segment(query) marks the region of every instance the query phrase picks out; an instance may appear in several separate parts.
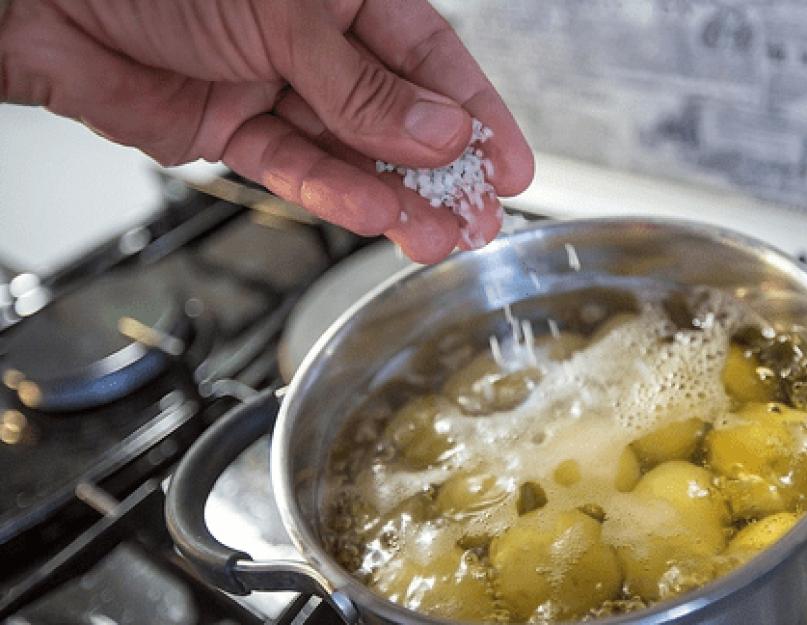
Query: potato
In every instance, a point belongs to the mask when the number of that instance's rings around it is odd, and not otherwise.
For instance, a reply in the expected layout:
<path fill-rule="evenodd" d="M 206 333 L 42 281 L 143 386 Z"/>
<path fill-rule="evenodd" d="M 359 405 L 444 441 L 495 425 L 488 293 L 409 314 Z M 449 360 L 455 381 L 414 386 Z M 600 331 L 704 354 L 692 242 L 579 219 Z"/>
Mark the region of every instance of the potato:
<path fill-rule="evenodd" d="M 685 461 L 674 460 L 660 464 L 642 477 L 633 491 L 636 517 L 652 517 L 651 510 L 659 508 L 651 502 L 660 501 L 670 505 L 670 511 L 663 520 L 633 533 L 629 542 L 618 546 L 617 553 L 625 575 L 625 584 L 629 594 L 636 594 L 647 600 L 653 601 L 679 594 L 708 582 L 715 575 L 710 559 L 724 548 L 729 514 L 723 497 L 712 484 L 712 475 L 706 470 Z"/>
<path fill-rule="evenodd" d="M 566 460 L 559 463 L 556 467 L 553 473 L 553 480 L 560 485 L 568 487 L 576 484 L 580 482 L 581 476 L 580 468 L 578 462 L 574 460 Z"/>
<path fill-rule="evenodd" d="M 695 417 L 689 419 L 673 422 L 662 426 L 634 441 L 631 445 L 643 466 L 649 468 L 670 460 L 692 460 L 705 431 L 705 422 Z"/>
<path fill-rule="evenodd" d="M 498 482 L 495 476 L 485 473 L 460 473 L 451 477 L 439 487 L 435 503 L 437 510 L 444 515 L 464 515 L 478 513 L 503 500 L 508 495 L 504 485 Z"/>
<path fill-rule="evenodd" d="M 443 393 L 460 407 L 466 414 L 477 415 L 489 414 L 498 411 L 510 410 L 523 403 L 540 378 L 538 370 L 530 369 L 509 373 L 502 370 L 489 354 L 483 353 L 475 358 L 467 365 L 450 376 L 443 386 Z"/>
<path fill-rule="evenodd" d="M 628 596 L 637 596 L 646 601 L 654 601 L 687 591 L 711 580 L 715 573 L 711 560 L 726 546 L 722 525 L 709 513 L 689 517 L 691 505 L 680 505 L 681 494 L 673 487 L 674 496 L 664 498 L 633 492 L 611 501 L 603 526 L 603 539 L 614 546 L 624 575 L 624 587 Z M 701 490 L 700 478 L 697 478 L 693 491 Z"/>
<path fill-rule="evenodd" d="M 807 424 L 807 412 L 793 408 L 781 403 L 775 402 L 767 402 L 763 403 L 747 403 L 738 411 L 738 415 L 746 419 L 751 421 L 774 422 L 790 426 L 802 426 Z"/>
<path fill-rule="evenodd" d="M 772 401 L 776 396 L 777 386 L 774 378 L 761 376 L 760 372 L 764 370 L 755 356 L 746 356 L 743 348 L 735 344 L 731 344 L 727 356 L 722 378 L 726 391 L 729 395 L 741 402 L 761 402 Z"/>
<path fill-rule="evenodd" d="M 548 334 L 536 338 L 535 342 L 536 348 L 545 350 L 550 360 L 555 361 L 561 361 L 569 359 L 574 353 L 583 349 L 587 346 L 589 340 L 579 334 L 566 331 L 563 331 L 556 335 Z"/>
<path fill-rule="evenodd" d="M 590 343 L 593 344 L 598 342 L 626 323 L 631 322 L 637 319 L 637 315 L 635 313 L 625 312 L 620 312 L 603 321 L 594 331 L 590 339 Z"/>
<path fill-rule="evenodd" d="M 712 475 L 705 469 L 684 461 L 675 460 L 660 464 L 643 476 L 634 489 L 633 493 L 639 497 L 661 499 L 671 504 L 686 521 L 687 526 L 694 529 L 695 535 L 691 539 L 702 542 L 709 550 L 719 551 L 725 544 L 725 527 L 731 518 L 723 496 L 712 484 Z"/>
<path fill-rule="evenodd" d="M 791 500 L 786 490 L 764 478 L 754 474 L 742 473 L 735 479 L 730 479 L 722 477 L 717 481 L 718 488 L 723 494 L 729 506 L 734 520 L 743 520 L 758 519 L 765 516 L 787 510 Z"/>
<path fill-rule="evenodd" d="M 631 447 L 627 446 L 620 455 L 617 466 L 617 471 L 615 481 L 615 488 L 620 492 L 629 492 L 636 486 L 641 476 L 639 460 Z"/>
<path fill-rule="evenodd" d="M 515 620 L 527 621 L 539 606 L 557 620 L 579 618 L 589 610 L 618 595 L 622 580 L 619 565 L 613 549 L 602 543 L 600 524 L 582 512 L 574 510 L 557 513 L 547 513 L 543 510 L 536 510 L 522 516 L 504 533 L 493 540 L 490 549 L 490 561 L 496 572 L 495 583 L 496 589 Z"/>
<path fill-rule="evenodd" d="M 385 597 L 408 608 L 430 615 L 465 621 L 491 621 L 494 609 L 492 597 L 488 591 L 485 573 L 473 554 L 455 547 L 440 551 L 425 564 L 400 556 L 385 568 L 385 574 L 373 581 L 371 585 Z"/>
<path fill-rule="evenodd" d="M 415 469 L 425 468 L 436 463 L 445 458 L 452 446 L 452 441 L 446 433 L 438 432 L 434 424 L 442 413 L 451 410 L 452 406 L 448 400 L 435 394 L 414 398 L 397 411 L 385 429 L 384 436 L 396 449 L 406 464 Z"/>
<path fill-rule="evenodd" d="M 726 555 L 745 554 L 751 556 L 771 546 L 789 531 L 799 519 L 798 515 L 788 512 L 781 512 L 766 517 L 754 523 L 749 524 L 737 533 L 729 543 L 726 550 Z"/>
<path fill-rule="evenodd" d="M 757 518 L 773 513 L 795 508 L 804 498 L 807 491 L 807 462 L 803 453 L 798 452 L 792 426 L 787 421 L 796 418 L 798 411 L 771 411 L 755 405 L 750 405 L 740 413 L 747 420 L 713 430 L 706 437 L 707 461 L 713 470 L 725 477 L 722 488 L 730 504 L 735 519 Z"/>

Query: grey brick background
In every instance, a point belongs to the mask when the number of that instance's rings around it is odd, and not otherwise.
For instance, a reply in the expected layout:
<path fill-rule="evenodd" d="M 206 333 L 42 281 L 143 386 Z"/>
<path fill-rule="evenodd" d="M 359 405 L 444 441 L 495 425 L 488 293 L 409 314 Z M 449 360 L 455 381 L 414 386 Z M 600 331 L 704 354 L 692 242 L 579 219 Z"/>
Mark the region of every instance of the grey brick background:
<path fill-rule="evenodd" d="M 507 100 L 535 149 L 640 172 L 736 189 L 807 211 L 807 1 L 775 0 L 434 0 L 433 4 L 449 19 Z"/>

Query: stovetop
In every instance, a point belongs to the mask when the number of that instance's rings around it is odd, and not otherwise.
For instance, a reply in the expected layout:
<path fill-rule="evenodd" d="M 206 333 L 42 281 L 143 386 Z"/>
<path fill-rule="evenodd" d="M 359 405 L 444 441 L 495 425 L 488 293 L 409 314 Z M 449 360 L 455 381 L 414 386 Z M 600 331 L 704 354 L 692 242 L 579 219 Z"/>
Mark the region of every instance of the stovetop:
<path fill-rule="evenodd" d="M 0 460 L 0 617 L 9 625 L 152 623 L 248 623 L 333 622 L 335 616 L 314 598 L 289 593 L 259 594 L 237 600 L 201 582 L 174 550 L 163 524 L 163 484 L 179 457 L 211 422 L 257 390 L 282 384 L 277 365 L 277 343 L 290 310 L 309 284 L 333 264 L 368 242 L 328 226 L 285 223 L 194 192 L 184 192 L 153 220 L 101 245 L 55 275 L 42 277 L 5 267 L 0 273 Z M 294 555 L 272 502 L 268 471 L 268 442 L 257 442 L 224 473 L 211 496 L 207 510 L 212 531 L 227 543 L 264 557 Z"/>

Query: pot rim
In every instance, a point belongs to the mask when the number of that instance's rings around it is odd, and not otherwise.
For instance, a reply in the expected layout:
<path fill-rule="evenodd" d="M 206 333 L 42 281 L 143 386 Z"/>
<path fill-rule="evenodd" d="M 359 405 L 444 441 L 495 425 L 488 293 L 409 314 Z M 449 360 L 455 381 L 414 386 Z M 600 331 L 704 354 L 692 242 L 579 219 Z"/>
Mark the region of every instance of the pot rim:
<path fill-rule="evenodd" d="M 437 265 L 427 266 L 414 265 L 398 272 L 366 294 L 339 317 L 317 341 L 306 356 L 288 388 L 272 435 L 271 466 L 272 487 L 284 527 L 300 554 L 332 584 L 332 590 L 344 593 L 359 606 L 393 622 L 404 623 L 427 623 L 433 625 L 457 625 L 458 621 L 425 615 L 387 600 L 356 579 L 340 566 L 303 522 L 304 518 L 293 496 L 293 478 L 283 463 L 287 456 L 294 420 L 289 410 L 290 398 L 299 393 L 299 389 L 332 340 L 359 311 L 365 309 L 399 283 L 437 267 L 444 267 L 459 255 L 470 253 L 488 255 L 496 252 L 516 241 L 550 233 L 556 238 L 566 231 L 584 228 L 664 228 L 676 233 L 694 235 L 713 242 L 741 249 L 758 257 L 760 261 L 772 266 L 805 287 L 807 293 L 807 271 L 799 267 L 794 259 L 774 246 L 726 228 L 684 219 L 648 217 L 606 217 L 540 222 L 532 227 L 498 238 L 479 251 L 454 254 Z M 625 625 L 637 623 L 656 625 L 673 623 L 702 608 L 722 601 L 773 573 L 778 566 L 796 554 L 799 548 L 807 544 L 807 518 L 802 518 L 788 534 L 743 566 L 701 588 L 635 613 L 595 620 L 600 625 Z"/>

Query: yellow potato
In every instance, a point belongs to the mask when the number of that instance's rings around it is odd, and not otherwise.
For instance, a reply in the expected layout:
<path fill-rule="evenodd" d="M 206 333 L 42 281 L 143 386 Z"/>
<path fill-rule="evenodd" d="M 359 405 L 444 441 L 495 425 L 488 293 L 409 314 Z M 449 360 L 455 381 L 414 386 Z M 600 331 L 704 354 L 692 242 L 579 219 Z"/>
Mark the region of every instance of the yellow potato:
<path fill-rule="evenodd" d="M 452 447 L 452 441 L 448 435 L 437 431 L 435 423 L 442 413 L 452 408 L 449 401 L 437 395 L 428 395 L 413 399 L 403 406 L 393 417 L 385 429 L 385 437 L 398 451 L 405 463 L 414 468 L 423 468 L 436 463 L 443 459 Z"/>
<path fill-rule="evenodd" d="M 737 414 L 751 421 L 774 422 L 791 426 L 801 426 L 807 424 L 807 412 L 793 408 L 781 403 L 775 402 L 766 402 L 764 403 L 747 403 L 739 410 Z"/>
<path fill-rule="evenodd" d="M 788 532 L 799 520 L 799 516 L 793 513 L 782 512 L 768 516 L 748 525 L 738 532 L 729 543 L 726 550 L 727 555 L 743 554 L 754 555 L 772 545 Z"/>
<path fill-rule="evenodd" d="M 727 477 L 736 477 L 744 473 L 775 479 L 789 472 L 794 448 L 794 438 L 786 425 L 769 420 L 750 421 L 712 430 L 706 437 L 707 462 L 714 470 Z"/>
<path fill-rule="evenodd" d="M 723 496 L 712 484 L 712 475 L 705 469 L 684 461 L 675 460 L 660 464 L 643 476 L 632 492 L 639 497 L 661 499 L 671 504 L 686 521 L 688 527 L 694 529 L 696 533 L 690 539 L 702 542 L 707 549 L 721 550 L 725 543 L 725 527 L 731 518 Z"/>
<path fill-rule="evenodd" d="M 386 567 L 384 576 L 373 581 L 371 585 L 385 597 L 408 608 L 430 615 L 465 621 L 491 621 L 494 609 L 492 597 L 487 587 L 487 581 L 484 570 L 472 554 L 455 547 L 442 550 L 429 560 L 427 564 L 400 557 Z"/>
<path fill-rule="evenodd" d="M 760 375 L 767 370 L 761 367 L 759 362 L 755 356 L 746 356 L 744 348 L 732 343 L 729 349 L 722 377 L 726 392 L 731 396 L 741 402 L 761 402 L 772 401 L 776 396 L 777 386 L 774 378 Z"/>
<path fill-rule="evenodd" d="M 527 621 L 539 606 L 557 620 L 579 618 L 589 610 L 618 595 L 622 580 L 619 564 L 613 550 L 602 542 L 600 524 L 582 512 L 575 510 L 551 514 L 538 509 L 522 516 L 503 534 L 494 539 L 490 548 L 490 560 L 496 572 L 495 583 L 496 589 L 515 620 Z"/>
<path fill-rule="evenodd" d="M 460 473 L 451 477 L 439 487 L 435 503 L 437 510 L 446 515 L 463 515 L 477 513 L 503 500 L 507 493 L 504 485 L 498 482 L 495 476 L 485 473 Z"/>
<path fill-rule="evenodd" d="M 802 505 L 807 494 L 807 458 L 799 448 L 798 439 L 794 434 L 801 426 L 805 413 L 779 404 L 750 403 L 738 413 L 742 420 L 728 426 L 712 430 L 706 437 L 707 460 L 712 469 L 726 478 L 720 485 L 731 507 L 735 519 L 752 519 L 787 510 L 793 510 Z"/>
<path fill-rule="evenodd" d="M 607 336 L 622 325 L 628 322 L 634 321 L 637 317 L 636 313 L 625 312 L 621 312 L 611 316 L 600 324 L 593 333 L 590 340 L 591 344 L 593 344 L 601 340 Z"/>
<path fill-rule="evenodd" d="M 560 485 L 569 487 L 578 483 L 581 478 L 581 474 L 579 464 L 574 460 L 565 460 L 558 464 L 553 473 L 553 480 Z"/>
<path fill-rule="evenodd" d="M 648 468 L 670 460 L 691 460 L 696 451 L 705 431 L 705 423 L 696 417 L 684 420 L 673 422 L 662 426 L 643 436 L 632 443 L 632 447 L 636 453 L 642 465 Z"/>
<path fill-rule="evenodd" d="M 587 346 L 589 340 L 579 334 L 566 331 L 562 331 L 557 335 L 546 334 L 536 338 L 535 343 L 537 348 L 546 350 L 550 360 L 557 361 L 561 361 L 569 359 L 574 353 L 583 349 Z"/>
<path fill-rule="evenodd" d="M 483 353 L 475 358 L 467 365 L 450 376 L 443 386 L 443 394 L 452 400 L 467 414 L 480 415 L 500 411 L 511 410 L 519 405 L 525 400 L 540 378 L 539 371 L 530 369 L 508 373 L 502 370 L 489 354 Z"/>
<path fill-rule="evenodd" d="M 723 477 L 717 480 L 717 486 L 726 499 L 734 520 L 740 520 L 757 519 L 771 514 L 786 511 L 791 501 L 791 497 L 787 490 L 758 475 L 741 473 L 734 480 Z"/>
<path fill-rule="evenodd" d="M 620 492 L 629 492 L 636 486 L 641 476 L 639 460 L 631 447 L 627 446 L 623 451 L 618 460 L 615 482 L 615 488 Z"/>
<path fill-rule="evenodd" d="M 641 597 L 645 601 L 654 601 L 687 591 L 711 580 L 715 573 L 712 560 L 725 546 L 724 528 L 711 513 L 690 516 L 692 505 L 680 505 L 681 496 L 677 488 L 673 488 L 673 496 L 662 498 L 633 492 L 613 501 L 603 524 L 603 538 L 615 547 L 624 576 L 624 587 L 628 595 Z M 693 491 L 701 490 L 700 479 L 695 479 Z"/>

